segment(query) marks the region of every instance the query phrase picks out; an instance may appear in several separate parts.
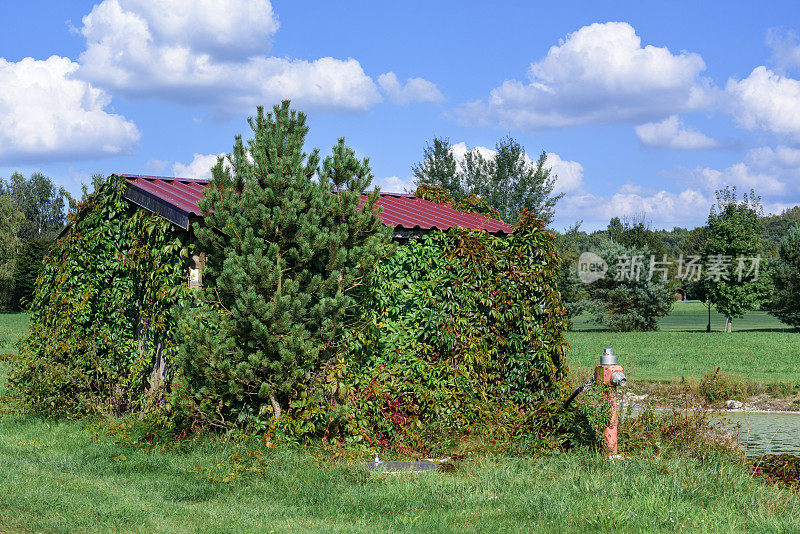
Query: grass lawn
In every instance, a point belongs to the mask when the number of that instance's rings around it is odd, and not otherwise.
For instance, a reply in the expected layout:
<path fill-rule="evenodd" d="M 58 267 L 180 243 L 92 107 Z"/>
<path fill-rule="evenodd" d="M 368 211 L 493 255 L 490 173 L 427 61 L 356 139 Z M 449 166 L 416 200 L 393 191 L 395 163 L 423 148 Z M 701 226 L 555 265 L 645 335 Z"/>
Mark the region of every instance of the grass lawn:
<path fill-rule="evenodd" d="M 564 454 L 546 458 L 485 457 L 460 463 L 454 472 L 407 476 L 373 475 L 354 462 L 324 462 L 289 448 L 268 449 L 207 438 L 185 451 L 122 446 L 104 434 L 95 441 L 80 422 L 49 422 L 33 418 L 0 419 L 0 531 L 25 532 L 406 532 L 610 532 L 674 532 L 688 528 L 704 532 L 793 532 L 800 520 L 800 495 L 759 483 L 744 469 L 722 460 L 697 461 L 658 458 L 611 462 L 594 453 Z M 237 472 L 241 475 L 229 482 L 212 481 Z M 241 464 L 236 458 L 257 458 Z"/>
<path fill-rule="evenodd" d="M 574 371 L 581 376 L 597 364 L 603 348 L 610 347 L 619 355 L 620 362 L 626 369 L 626 374 L 634 381 L 667 381 L 684 377 L 695 381 L 708 371 L 720 367 L 723 371 L 741 375 L 754 382 L 787 384 L 800 386 L 800 334 L 764 312 L 755 311 L 733 322 L 734 330 L 731 334 L 721 333 L 725 318 L 712 312 L 712 333 L 706 333 L 707 310 L 701 302 L 676 302 L 672 313 L 660 321 L 660 331 L 652 332 L 616 333 L 601 329 L 587 316 L 578 317 L 573 331 L 566 333 L 571 348 L 567 356 Z"/>
<path fill-rule="evenodd" d="M 0 354 L 4 354 L 16 352 L 16 342 L 25 332 L 29 323 L 28 314 L 20 313 L 12 313 L 0 312 Z"/>
<path fill-rule="evenodd" d="M 651 458 L 612 463 L 591 451 L 536 459 L 490 456 L 460 462 L 453 472 L 406 476 L 372 475 L 356 462 L 325 462 L 288 447 L 269 449 L 253 442 L 240 443 L 216 437 L 203 438 L 182 449 L 125 445 L 119 434 L 96 433 L 82 421 L 58 421 L 6 415 L 0 418 L 0 532 L 386 532 L 578 532 L 671 532 L 691 529 L 703 532 L 796 532 L 800 514 L 800 494 L 763 484 L 751 477 L 746 468 L 712 457 L 701 463 L 690 459 Z M 28 320 L 22 315 L 0 314 L 0 346 L 8 353 Z M 621 354 L 638 353 L 633 341 L 629 348 L 611 342 Z M 594 348 L 609 345 L 602 337 L 586 343 Z M 603 336 L 603 332 L 575 332 L 570 335 Z M 702 336 L 694 333 L 666 332 L 658 334 Z M 773 332 L 752 332 L 759 335 L 778 335 Z"/>

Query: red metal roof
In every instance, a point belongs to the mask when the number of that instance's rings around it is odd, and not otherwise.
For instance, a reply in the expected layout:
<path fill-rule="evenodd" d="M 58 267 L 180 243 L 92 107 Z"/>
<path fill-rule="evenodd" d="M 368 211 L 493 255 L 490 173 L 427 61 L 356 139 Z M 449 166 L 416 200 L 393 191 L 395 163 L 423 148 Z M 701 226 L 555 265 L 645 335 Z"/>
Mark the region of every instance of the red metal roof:
<path fill-rule="evenodd" d="M 381 197 L 377 203 L 382 209 L 379 216 L 386 226 L 411 230 L 424 230 L 435 229 L 444 230 L 454 227 L 485 230 L 491 233 L 512 233 L 513 227 L 507 223 L 477 214 L 460 212 L 445 204 L 440 204 L 407 194 L 387 193 L 381 192 Z M 203 191 L 208 185 L 208 180 L 200 180 L 125 174 L 127 184 L 166 203 L 188 215 L 195 216 L 202 215 L 196 203 L 203 197 Z"/>

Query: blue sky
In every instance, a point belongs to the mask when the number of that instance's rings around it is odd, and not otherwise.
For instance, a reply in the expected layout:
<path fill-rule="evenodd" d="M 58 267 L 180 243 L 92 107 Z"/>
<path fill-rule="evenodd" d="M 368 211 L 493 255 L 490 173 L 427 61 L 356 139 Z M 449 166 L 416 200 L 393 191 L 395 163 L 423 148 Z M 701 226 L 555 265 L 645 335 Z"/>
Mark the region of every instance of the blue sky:
<path fill-rule="evenodd" d="M 410 187 L 412 165 L 421 158 L 423 146 L 435 135 L 449 137 L 458 156 L 470 149 L 492 148 L 499 138 L 510 133 L 534 156 L 545 150 L 565 196 L 557 208 L 556 229 L 582 219 L 586 229 L 604 227 L 610 217 L 644 214 L 658 227 L 691 226 L 703 223 L 716 189 L 727 184 L 757 191 L 769 213 L 800 203 L 800 11 L 793 2 L 672 2 L 654 6 L 644 2 L 334 2 L 243 0 L 120 0 L 3 2 L 0 18 L 0 177 L 41 170 L 74 193 L 93 172 L 201 176 L 217 154 L 230 150 L 235 133 L 246 132 L 245 117 L 260 103 L 268 106 L 288 97 L 310 117 L 309 145 L 328 150 L 340 135 L 371 161 L 377 181 L 385 191 Z"/>

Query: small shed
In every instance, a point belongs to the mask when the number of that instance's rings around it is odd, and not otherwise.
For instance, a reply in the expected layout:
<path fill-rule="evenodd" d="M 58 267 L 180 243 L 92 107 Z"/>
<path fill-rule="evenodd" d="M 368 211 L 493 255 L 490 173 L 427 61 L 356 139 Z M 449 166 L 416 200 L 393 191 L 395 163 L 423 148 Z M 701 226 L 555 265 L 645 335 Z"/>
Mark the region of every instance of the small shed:
<path fill-rule="evenodd" d="M 455 227 L 470 229 L 479 229 L 495 235 L 507 235 L 513 231 L 512 225 L 478 214 L 461 212 L 446 204 L 441 204 L 417 197 L 412 194 L 388 193 L 381 192 L 377 205 L 381 210 L 379 217 L 385 225 L 393 228 L 393 240 L 404 240 L 417 237 L 435 230 L 443 231 Z M 164 177 L 143 175 L 122 174 L 126 183 L 125 198 L 132 203 L 164 218 L 184 230 L 189 230 L 192 223 L 203 216 L 197 204 L 203 197 L 203 192 L 208 186 L 209 180 Z M 202 274 L 205 267 L 205 258 L 202 253 L 192 257 L 189 265 L 188 286 L 195 288 L 202 287 Z"/>

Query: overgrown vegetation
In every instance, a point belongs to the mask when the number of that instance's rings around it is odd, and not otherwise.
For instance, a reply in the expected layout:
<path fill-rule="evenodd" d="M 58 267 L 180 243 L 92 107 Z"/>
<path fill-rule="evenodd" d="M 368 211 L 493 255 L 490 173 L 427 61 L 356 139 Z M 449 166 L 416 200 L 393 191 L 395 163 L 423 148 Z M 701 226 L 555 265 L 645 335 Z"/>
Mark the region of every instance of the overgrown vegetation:
<path fill-rule="evenodd" d="M 183 268 L 189 249 L 186 234 L 159 217 L 137 208 L 123 197 L 125 183 L 123 177 L 111 176 L 99 190 L 77 206 L 68 231 L 58 240 L 45 260 L 30 307 L 31 326 L 18 354 L 10 358 L 13 367 L 8 380 L 13 401 L 28 410 L 53 416 L 67 416 L 101 412 L 121 412 L 144 406 L 151 371 L 157 359 L 167 357 L 174 321 L 169 309 L 184 297 Z"/>
<path fill-rule="evenodd" d="M 499 238 L 480 232 L 453 230 L 446 234 L 434 234 L 399 247 L 394 256 L 381 264 L 365 305 L 364 326 L 353 333 L 350 356 L 343 361 L 343 372 L 349 373 L 356 388 L 343 396 L 343 404 L 355 411 L 343 421 L 364 422 L 358 433 L 388 443 L 395 441 L 417 448 L 432 436 L 442 437 L 474 433 L 509 438 L 523 422 L 527 410 L 535 409 L 536 403 L 561 395 L 565 373 L 564 311 L 552 282 L 557 262 L 552 236 L 543 227 L 543 222 L 532 215 L 522 216 L 511 237 Z"/>
<path fill-rule="evenodd" d="M 698 392 L 707 402 L 712 403 L 722 402 L 729 399 L 740 400 L 746 400 L 748 393 L 746 385 L 741 378 L 725 372 L 721 372 L 719 366 L 712 372 L 707 372 L 702 378 L 698 387 Z"/>

